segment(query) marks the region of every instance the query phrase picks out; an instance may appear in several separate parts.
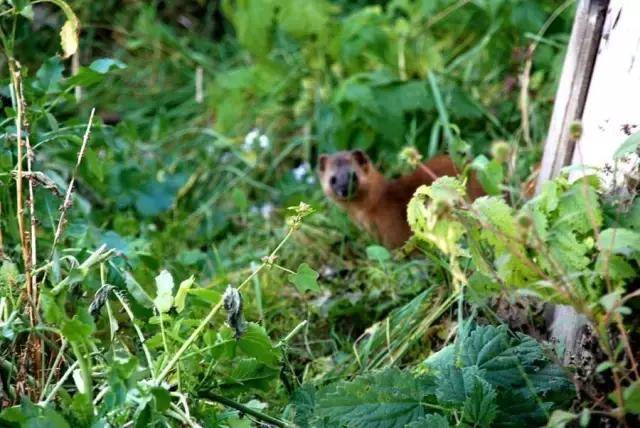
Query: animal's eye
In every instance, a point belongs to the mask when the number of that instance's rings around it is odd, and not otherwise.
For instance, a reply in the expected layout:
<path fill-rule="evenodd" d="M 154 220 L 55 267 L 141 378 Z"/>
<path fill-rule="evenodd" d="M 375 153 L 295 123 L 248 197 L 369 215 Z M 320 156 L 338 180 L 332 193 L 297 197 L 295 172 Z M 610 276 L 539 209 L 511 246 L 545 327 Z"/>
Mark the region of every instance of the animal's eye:
<path fill-rule="evenodd" d="M 330 183 L 331 185 L 335 185 L 337 180 L 336 177 L 337 176 L 331 176 L 330 179 Z"/>

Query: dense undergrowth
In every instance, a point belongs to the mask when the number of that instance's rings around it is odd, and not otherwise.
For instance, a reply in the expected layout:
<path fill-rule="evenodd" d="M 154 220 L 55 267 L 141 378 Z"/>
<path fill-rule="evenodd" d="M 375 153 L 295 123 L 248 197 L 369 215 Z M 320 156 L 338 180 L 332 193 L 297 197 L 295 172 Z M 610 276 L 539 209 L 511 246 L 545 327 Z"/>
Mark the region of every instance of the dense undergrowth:
<path fill-rule="evenodd" d="M 12 426 L 248 426 L 259 423 L 281 426 L 533 426 L 569 423 L 632 423 L 640 408 L 633 311 L 640 250 L 640 207 L 633 190 L 606 193 L 594 176 L 571 184 L 565 175 L 546 185 L 541 194 L 527 202 L 519 190 L 540 155 L 572 19 L 573 1 L 386 1 L 252 0 L 212 2 L 20 1 L 0 2 L 1 78 L 0 211 L 0 422 Z M 424 158 L 445 151 L 472 164 L 491 196 L 469 204 L 456 180 L 445 180 L 419 191 L 409 207 L 414 237 L 406 251 L 390 252 L 367 238 L 322 197 L 312 170 L 317 153 L 351 147 L 365 148 L 389 175 L 409 168 L 415 148 Z M 563 369 L 542 325 L 539 302 L 569 303 L 588 316 L 594 328 L 590 363 Z"/>

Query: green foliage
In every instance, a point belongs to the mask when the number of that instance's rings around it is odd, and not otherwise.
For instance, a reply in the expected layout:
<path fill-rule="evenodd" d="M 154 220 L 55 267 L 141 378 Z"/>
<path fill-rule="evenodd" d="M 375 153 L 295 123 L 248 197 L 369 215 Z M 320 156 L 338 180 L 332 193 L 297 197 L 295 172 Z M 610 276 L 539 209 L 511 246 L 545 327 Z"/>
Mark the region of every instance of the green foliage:
<path fill-rule="evenodd" d="M 292 404 L 300 414 L 305 414 L 319 426 L 374 426 L 385 427 L 408 426 L 412 427 L 431 426 L 454 426 L 457 419 L 474 426 L 482 427 L 505 426 L 539 426 L 545 423 L 552 409 L 565 403 L 574 396 L 574 388 L 563 369 L 551 362 L 545 350 L 531 337 L 519 333 L 514 335 L 504 326 L 476 326 L 467 322 L 455 343 L 445 347 L 425 360 L 418 375 L 396 369 L 387 369 L 360 375 L 351 381 L 343 381 L 323 387 L 313 394 L 308 386 L 296 393 Z"/>
<path fill-rule="evenodd" d="M 565 175 L 546 183 L 541 193 L 515 212 L 501 197 L 481 197 L 468 206 L 445 211 L 437 210 L 443 193 L 438 189 L 458 186 L 449 178 L 437 180 L 431 187 L 418 191 L 409 205 L 410 223 L 417 237 L 431 242 L 444 252 L 457 257 L 457 263 L 464 263 L 470 259 L 479 270 L 468 279 L 471 289 L 481 295 L 488 295 L 500 285 L 507 288 L 535 294 L 560 303 L 571 303 L 584 311 L 602 296 L 607 280 L 614 280 L 615 288 L 624 288 L 625 281 L 638 273 L 633 261 L 637 259 L 639 248 L 638 234 L 632 230 L 604 224 L 603 198 L 599 193 L 599 182 L 593 175 L 570 183 Z M 452 207 L 456 203 L 450 196 L 447 201 Z M 463 251 L 467 245 L 470 252 Z"/>
<path fill-rule="evenodd" d="M 320 291 L 317 281 L 319 274 L 312 269 L 308 264 L 304 263 L 298 267 L 298 271 L 296 273 L 289 275 L 289 279 L 295 286 L 299 292 L 303 293 L 308 290 L 313 291 Z"/>
<path fill-rule="evenodd" d="M 24 93 L 24 132 L 34 149 L 33 169 L 43 181 L 34 189 L 37 245 L 35 273 L 42 317 L 30 318 L 15 195 L 17 97 L 9 73 L 0 73 L 1 129 L 5 137 L 0 144 L 1 263 L 0 272 L 0 374 L 2 385 L 0 422 L 28 426 L 249 426 L 273 415 L 300 426 L 323 420 L 341 423 L 392 425 L 399 421 L 413 427 L 464 424 L 486 426 L 517 413 L 536 414 L 538 407 L 505 395 L 500 374 L 492 364 L 470 359 L 466 385 L 458 364 L 444 377 L 378 369 L 389 366 L 415 367 L 452 336 L 454 305 L 462 294 L 449 285 L 470 270 L 455 269 L 464 259 L 478 266 L 468 287 L 481 293 L 476 304 L 503 291 L 502 277 L 528 283 L 534 275 L 516 260 L 496 258 L 510 251 L 481 230 L 471 216 L 458 216 L 464 205 L 464 186 L 452 179 L 419 191 L 420 201 L 438 200 L 433 207 L 413 202 L 409 212 L 420 227 L 416 242 L 435 239 L 445 258 L 429 247 L 428 258 L 405 258 L 373 244 L 336 210 L 327 208 L 312 172 L 316 152 L 356 146 L 367 149 L 384 170 L 393 169 L 399 147 L 410 145 L 426 158 L 448 149 L 459 160 L 480 154 L 473 169 L 493 195 L 510 189 L 530 168 L 540 151 L 521 144 L 513 171 L 502 158 L 486 159 L 492 141 L 505 139 L 517 146 L 523 120 L 513 79 L 522 72 L 523 53 L 532 40 L 541 41 L 532 58 L 529 112 L 533 142 L 543 139 L 572 18 L 569 9 L 555 18 L 545 33 L 535 35 L 558 6 L 555 1 L 460 2 L 456 1 L 230 0 L 222 2 L 129 2 L 76 0 L 52 5 L 21 0 L 0 3 L 4 71 L 9 60 L 19 60 Z M 568 247 L 557 250 L 571 269 L 593 266 L 617 286 L 636 276 L 637 203 L 617 227 L 628 240 L 591 235 L 591 222 L 569 215 L 579 207 L 599 202 L 575 195 L 562 199 L 568 185 L 560 182 L 531 212 L 534 228 Z M 241 290 L 245 329 L 239 337 L 225 322 L 222 294 L 228 285 Z M 485 222 L 507 220 L 520 228 L 519 211 L 490 201 L 480 208 Z M 560 388 L 557 373 L 543 371 L 533 383 L 546 404 Z M 76 179 L 60 237 L 53 243 L 62 199 L 72 177 Z M 624 313 L 623 293 L 614 293 L 597 305 Z M 97 108 L 84 156 L 75 167 L 90 111 Z M 295 231 L 276 256 L 268 252 L 277 246 L 286 223 Z M 519 336 L 503 338 L 497 342 L 520 353 Z M 215 392 L 230 401 L 212 403 L 202 391 Z M 482 237 L 481 245 L 463 245 L 470 234 Z M 308 383 L 335 384 L 317 391 L 312 387 L 294 388 Z M 309 201 L 317 214 L 300 224 L 302 217 L 313 210 L 299 201 Z M 31 351 L 33 339 L 42 344 L 43 356 Z M 503 366 L 517 389 L 513 366 Z M 605 210 L 595 223 L 608 226 Z M 542 376 L 547 376 L 551 390 L 544 390 Z M 449 392 L 435 388 L 450 381 Z"/>

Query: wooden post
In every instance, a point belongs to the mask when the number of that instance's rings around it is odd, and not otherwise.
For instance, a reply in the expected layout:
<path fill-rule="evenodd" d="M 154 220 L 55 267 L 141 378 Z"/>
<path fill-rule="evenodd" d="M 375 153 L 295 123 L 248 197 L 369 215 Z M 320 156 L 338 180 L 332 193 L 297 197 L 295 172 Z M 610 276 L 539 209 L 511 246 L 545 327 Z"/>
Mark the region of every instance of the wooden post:
<path fill-rule="evenodd" d="M 640 129 L 640 109 L 637 105 L 640 97 L 640 0 L 580 0 L 558 90 L 544 152 L 540 175 L 537 185 L 537 192 L 545 181 L 557 175 L 563 167 L 570 164 L 600 167 L 613 164 L 613 154 L 630 133 Z M 579 353 L 578 347 L 587 320 L 569 306 L 555 306 L 550 327 L 551 336 L 565 344 L 564 362 L 568 363 L 572 356 Z M 572 140 L 570 133 L 571 124 L 576 121 L 582 122 L 582 133 L 578 141 Z M 612 175 L 602 175 L 605 185 L 612 184 Z M 638 162 L 637 157 L 629 163 Z"/>

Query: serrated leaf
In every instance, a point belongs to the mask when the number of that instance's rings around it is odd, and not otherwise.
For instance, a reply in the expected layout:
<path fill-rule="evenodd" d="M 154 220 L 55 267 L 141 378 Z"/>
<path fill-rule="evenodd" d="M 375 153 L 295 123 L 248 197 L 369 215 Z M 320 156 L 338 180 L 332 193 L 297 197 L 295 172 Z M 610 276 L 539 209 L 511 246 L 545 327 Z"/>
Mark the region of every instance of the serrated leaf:
<path fill-rule="evenodd" d="M 444 416 L 436 414 L 429 414 L 417 420 L 406 425 L 404 428 L 449 428 L 450 426 L 447 420 Z"/>
<path fill-rule="evenodd" d="M 614 254 L 619 254 L 627 256 L 640 252 L 640 233 L 629 229 L 619 228 L 609 228 L 601 232 L 598 241 L 598 246 L 601 251 L 610 252 Z"/>
<path fill-rule="evenodd" d="M 271 367 L 275 368 L 279 367 L 280 353 L 273 345 L 268 335 L 263 327 L 255 323 L 247 323 L 245 331 L 238 341 L 237 344 L 240 349 L 247 355 Z"/>
<path fill-rule="evenodd" d="M 558 204 L 558 219 L 556 223 L 565 224 L 569 225 L 572 231 L 579 233 L 587 233 L 602 225 L 602 212 L 596 190 L 593 181 L 589 176 L 580 179 L 573 183 L 569 189 L 560 196 Z"/>
<path fill-rule="evenodd" d="M 424 383 L 408 373 L 395 369 L 387 369 L 383 371 L 369 373 L 357 377 L 352 381 L 339 383 L 318 391 L 316 398 L 316 415 L 322 419 L 325 424 L 339 426 L 347 426 L 355 428 L 375 427 L 380 428 L 402 427 L 423 417 L 424 413 L 421 401 L 425 393 Z"/>
<path fill-rule="evenodd" d="M 294 391 L 290 402 L 294 405 L 295 413 L 293 420 L 294 423 L 301 428 L 307 428 L 311 426 L 310 424 L 315 408 L 315 396 L 316 394 L 314 386 L 309 384 L 305 384 Z"/>
<path fill-rule="evenodd" d="M 315 271 L 306 263 L 302 263 L 295 274 L 290 274 L 288 278 L 295 286 L 298 291 L 302 293 L 306 292 L 307 290 L 316 291 L 320 291 L 317 281 L 319 274 Z"/>
<path fill-rule="evenodd" d="M 492 386 L 487 382 L 480 378 L 476 378 L 474 385 L 463 406 L 462 419 L 476 427 L 490 427 L 496 416 L 497 411 L 496 398 L 496 393 Z"/>
<path fill-rule="evenodd" d="M 163 270 L 155 277 L 156 289 L 156 296 L 154 300 L 154 305 L 160 313 L 165 313 L 169 311 L 173 304 L 173 295 L 174 281 L 172 275 L 167 270 Z"/>

